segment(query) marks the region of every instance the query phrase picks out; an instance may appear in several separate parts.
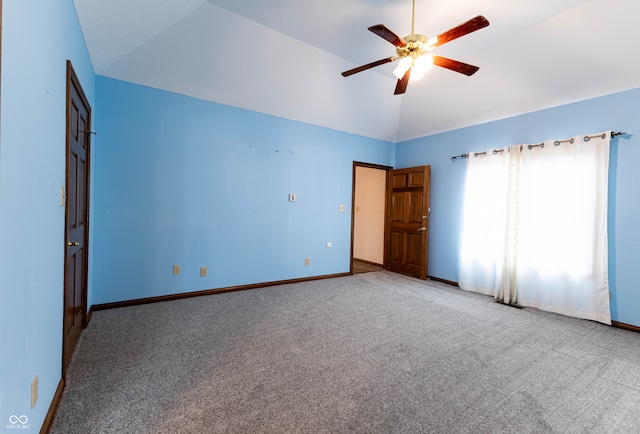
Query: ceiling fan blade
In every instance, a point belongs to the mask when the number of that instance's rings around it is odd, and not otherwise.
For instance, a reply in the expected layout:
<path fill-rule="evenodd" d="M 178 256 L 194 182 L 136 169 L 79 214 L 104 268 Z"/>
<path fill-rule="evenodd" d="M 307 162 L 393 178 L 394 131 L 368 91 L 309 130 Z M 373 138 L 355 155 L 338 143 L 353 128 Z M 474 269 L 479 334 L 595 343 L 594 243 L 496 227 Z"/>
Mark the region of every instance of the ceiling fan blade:
<path fill-rule="evenodd" d="M 488 20 L 480 15 L 464 23 L 441 34 L 437 36 L 437 42 L 431 47 L 436 47 L 468 34 L 486 27 L 490 24 Z"/>
<path fill-rule="evenodd" d="M 397 83 L 394 93 L 394 95 L 403 94 L 405 93 L 410 79 L 411 68 L 409 68 L 405 73 L 403 77 L 403 78 L 398 80 Z"/>
<path fill-rule="evenodd" d="M 373 26 L 369 27 L 368 30 L 383 38 L 397 47 L 403 47 L 408 44 L 406 41 L 397 35 L 382 24 L 380 24 Z"/>
<path fill-rule="evenodd" d="M 479 70 L 479 67 L 451 59 L 438 56 L 433 56 L 433 64 L 465 75 L 470 76 Z"/>
<path fill-rule="evenodd" d="M 341 73 L 343 77 L 347 77 L 354 74 L 388 63 L 395 61 L 398 58 L 394 57 L 391 57 L 383 59 L 364 65 L 358 67 Z"/>

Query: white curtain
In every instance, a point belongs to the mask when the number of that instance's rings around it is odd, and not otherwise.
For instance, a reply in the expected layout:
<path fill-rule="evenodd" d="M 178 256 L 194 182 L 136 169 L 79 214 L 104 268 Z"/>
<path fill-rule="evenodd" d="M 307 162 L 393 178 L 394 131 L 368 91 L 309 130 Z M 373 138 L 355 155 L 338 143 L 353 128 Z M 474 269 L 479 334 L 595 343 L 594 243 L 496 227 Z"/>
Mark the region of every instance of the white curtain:
<path fill-rule="evenodd" d="M 461 288 L 494 296 L 495 289 L 503 283 L 501 279 L 504 253 L 505 221 L 506 214 L 501 210 L 506 210 L 508 163 L 508 155 L 506 151 L 494 153 L 488 151 L 475 155 L 471 154 L 467 162 L 464 201 L 464 212 L 461 242 L 461 262 L 459 284 Z"/>
<path fill-rule="evenodd" d="M 502 301 L 610 324 L 607 257 L 607 201 L 610 131 L 594 136 L 578 136 L 563 142 L 548 141 L 543 144 L 512 146 L 496 153 L 490 151 L 477 157 L 470 155 L 467 164 L 459 283 L 463 289 L 489 294 Z"/>

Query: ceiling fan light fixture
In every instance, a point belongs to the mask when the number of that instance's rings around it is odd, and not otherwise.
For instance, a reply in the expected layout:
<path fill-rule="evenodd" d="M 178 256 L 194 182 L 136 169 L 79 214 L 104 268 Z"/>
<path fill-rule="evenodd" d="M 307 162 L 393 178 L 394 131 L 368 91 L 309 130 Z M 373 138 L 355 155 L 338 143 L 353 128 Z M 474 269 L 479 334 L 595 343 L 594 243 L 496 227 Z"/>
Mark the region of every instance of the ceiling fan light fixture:
<path fill-rule="evenodd" d="M 397 67 L 394 69 L 393 73 L 398 79 L 402 79 L 405 74 L 412 66 L 413 60 L 411 57 L 407 56 L 408 57 L 403 57 L 399 62 Z"/>
<path fill-rule="evenodd" d="M 424 56 L 419 56 L 414 59 L 412 59 L 410 77 L 411 81 L 416 81 L 423 77 L 426 72 L 433 66 L 433 57 L 430 55 L 422 55 Z"/>
<path fill-rule="evenodd" d="M 424 71 L 416 67 L 412 67 L 414 68 L 411 68 L 410 77 L 411 82 L 416 81 L 420 79 L 424 76 Z"/>
<path fill-rule="evenodd" d="M 413 65 L 417 68 L 424 72 L 428 71 L 433 65 L 433 56 L 429 55 L 424 55 L 417 57 L 414 61 Z"/>

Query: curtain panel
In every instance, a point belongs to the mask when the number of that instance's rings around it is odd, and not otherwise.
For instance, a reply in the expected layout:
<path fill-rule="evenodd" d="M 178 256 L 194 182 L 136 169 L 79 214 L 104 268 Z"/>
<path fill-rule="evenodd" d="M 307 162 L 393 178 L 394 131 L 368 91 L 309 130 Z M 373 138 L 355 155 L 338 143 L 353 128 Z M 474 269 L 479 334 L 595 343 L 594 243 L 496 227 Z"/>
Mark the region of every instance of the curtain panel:
<path fill-rule="evenodd" d="M 514 146 L 470 156 L 467 161 L 460 263 L 460 286 L 464 289 L 494 296 L 497 300 L 610 324 L 608 276 L 607 201 L 610 131 L 596 135 L 578 136 L 566 140 Z"/>

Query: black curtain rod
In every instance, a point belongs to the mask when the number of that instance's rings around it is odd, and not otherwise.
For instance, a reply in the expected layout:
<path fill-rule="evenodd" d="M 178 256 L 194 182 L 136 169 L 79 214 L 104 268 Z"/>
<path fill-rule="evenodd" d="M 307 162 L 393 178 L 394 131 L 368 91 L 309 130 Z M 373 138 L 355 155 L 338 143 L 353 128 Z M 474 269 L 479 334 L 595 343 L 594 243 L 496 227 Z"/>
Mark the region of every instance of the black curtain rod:
<path fill-rule="evenodd" d="M 463 154 L 451 157 L 452 162 L 457 159 L 464 158 L 464 159 L 469 158 L 469 153 L 463 153 Z M 611 132 L 611 138 L 622 135 L 626 135 L 626 132 Z M 573 139 L 563 140 L 553 142 L 557 147 L 561 143 L 571 141 L 569 142 L 573 143 Z M 477 153 L 479 152 L 474 153 L 475 158 L 479 155 L 486 155 L 486 151 Z M 594 136 L 586 136 L 584 141 L 588 141 L 590 138 L 599 137 L 599 134 Z M 529 145 L 529 149 L 539 146 L 544 146 L 542 143 L 537 145 Z M 494 150 L 493 153 L 494 155 L 498 153 L 503 151 L 501 150 Z"/>

